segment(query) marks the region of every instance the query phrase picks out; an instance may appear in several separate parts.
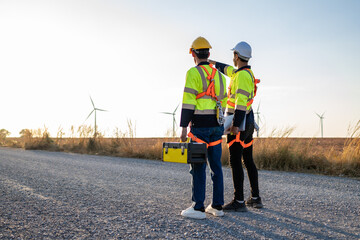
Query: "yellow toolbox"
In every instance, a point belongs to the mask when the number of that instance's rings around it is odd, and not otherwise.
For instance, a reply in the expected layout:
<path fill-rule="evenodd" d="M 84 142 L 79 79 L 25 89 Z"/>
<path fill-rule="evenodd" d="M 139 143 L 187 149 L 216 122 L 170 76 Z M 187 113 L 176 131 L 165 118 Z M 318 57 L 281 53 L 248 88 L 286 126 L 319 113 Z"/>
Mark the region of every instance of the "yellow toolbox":
<path fill-rule="evenodd" d="M 189 163 L 206 163 L 207 159 L 207 148 L 206 144 L 193 142 L 189 143 L 185 142 L 178 143 L 180 142 L 164 142 L 163 147 L 162 160 L 165 162 Z"/>

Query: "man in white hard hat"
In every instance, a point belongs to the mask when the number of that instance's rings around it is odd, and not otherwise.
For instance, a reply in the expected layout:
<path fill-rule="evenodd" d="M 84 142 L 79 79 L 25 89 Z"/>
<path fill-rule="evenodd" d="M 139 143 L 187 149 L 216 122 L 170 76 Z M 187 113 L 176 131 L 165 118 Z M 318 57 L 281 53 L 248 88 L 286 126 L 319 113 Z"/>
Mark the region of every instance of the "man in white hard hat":
<path fill-rule="evenodd" d="M 246 205 L 257 208 L 263 207 L 261 199 L 259 195 L 258 178 L 258 172 L 255 164 L 253 160 L 253 134 L 255 125 L 254 116 L 252 109 L 252 103 L 256 94 L 258 79 L 255 78 L 250 66 L 247 64 L 252 55 L 252 50 L 249 44 L 245 42 L 239 42 L 233 49 L 233 61 L 236 68 L 225 64 L 209 60 L 210 63 L 215 64 L 217 69 L 231 78 L 228 95 L 226 115 L 234 115 L 233 123 L 230 129 L 230 134 L 227 135 L 227 141 L 229 146 L 230 158 L 230 163 L 232 171 L 234 190 L 234 199 L 223 207 L 223 211 L 247 211 Z M 242 166 L 242 158 L 248 174 L 251 190 L 251 195 L 247 201 L 244 201 L 244 193 L 243 189 L 244 177 Z M 242 130 L 239 126 L 244 126 Z"/>

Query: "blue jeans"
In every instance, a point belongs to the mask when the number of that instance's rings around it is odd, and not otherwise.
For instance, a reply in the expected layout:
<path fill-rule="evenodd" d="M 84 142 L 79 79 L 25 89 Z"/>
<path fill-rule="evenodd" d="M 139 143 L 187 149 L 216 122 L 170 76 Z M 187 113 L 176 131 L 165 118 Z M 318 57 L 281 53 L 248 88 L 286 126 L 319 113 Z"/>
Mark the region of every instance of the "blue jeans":
<path fill-rule="evenodd" d="M 224 205 L 224 189 L 222 167 L 221 160 L 222 148 L 221 144 L 215 145 L 217 146 L 208 147 L 208 159 L 207 159 L 210 169 L 211 173 L 211 177 L 213 184 L 213 194 L 212 205 L 215 206 Z M 193 209 L 200 209 L 204 208 L 204 204 L 206 187 L 206 163 L 197 163 L 190 165 L 190 172 L 192 176 L 192 200 L 195 204 Z M 192 127 L 191 130 L 194 136 L 208 143 L 216 141 L 222 138 L 224 128 L 219 126 L 220 127 L 212 127 L 196 128 Z"/>

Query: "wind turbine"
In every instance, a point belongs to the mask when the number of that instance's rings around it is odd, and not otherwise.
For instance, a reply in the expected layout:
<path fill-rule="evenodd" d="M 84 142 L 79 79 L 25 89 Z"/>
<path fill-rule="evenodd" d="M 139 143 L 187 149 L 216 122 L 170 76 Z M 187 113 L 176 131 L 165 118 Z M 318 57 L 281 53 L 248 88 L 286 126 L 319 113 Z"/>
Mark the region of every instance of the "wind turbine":
<path fill-rule="evenodd" d="M 254 115 L 258 116 L 257 117 L 257 121 L 256 121 L 259 128 L 257 131 L 257 137 L 259 137 L 260 125 L 260 117 L 259 119 L 260 111 L 259 113 L 260 102 L 257 108 L 256 112 L 254 112 Z"/>
<path fill-rule="evenodd" d="M 95 107 L 94 103 L 90 95 L 90 99 L 93 106 L 93 109 L 88 116 L 85 121 L 90 117 L 93 112 L 94 112 L 95 118 L 94 133 L 94 137 L 95 139 L 97 135 L 97 131 L 96 116 L 96 111 L 108 111 L 106 110 L 100 109 Z"/>
<path fill-rule="evenodd" d="M 319 115 L 317 112 L 316 115 L 320 118 L 321 132 L 321 136 L 323 139 L 323 123 L 324 115 L 325 111 L 322 115 Z"/>
<path fill-rule="evenodd" d="M 160 113 L 171 115 L 173 116 L 173 137 L 175 137 L 175 126 L 176 122 L 175 118 L 176 112 L 179 106 L 179 103 L 178 105 L 172 113 L 170 112 L 162 112 Z"/>

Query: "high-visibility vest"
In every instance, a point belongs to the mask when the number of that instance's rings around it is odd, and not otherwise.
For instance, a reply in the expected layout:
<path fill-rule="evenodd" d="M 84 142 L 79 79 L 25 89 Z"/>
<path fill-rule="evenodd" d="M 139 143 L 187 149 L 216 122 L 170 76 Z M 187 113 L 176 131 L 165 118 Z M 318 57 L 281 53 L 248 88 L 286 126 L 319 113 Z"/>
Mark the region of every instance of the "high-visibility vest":
<path fill-rule="evenodd" d="M 250 112 L 252 103 L 257 91 L 257 84 L 261 81 L 255 78 L 253 72 L 248 68 L 243 69 L 237 72 L 232 66 L 228 66 L 223 70 L 227 76 L 231 77 L 231 81 L 228 90 L 228 95 L 227 108 L 229 113 L 234 113 L 235 109 L 239 110 L 246 111 L 246 113 Z"/>
<path fill-rule="evenodd" d="M 236 72 L 234 68 L 230 66 L 226 66 L 224 70 L 225 74 L 231 77 L 231 81 L 228 90 L 228 97 L 227 106 L 228 112 L 234 113 L 235 109 L 241 110 L 247 113 L 251 111 L 251 107 L 253 100 L 256 95 L 257 91 L 257 84 L 260 83 L 260 79 L 255 78 L 253 73 L 250 68 L 245 68 L 240 71 Z M 244 141 L 240 141 L 240 136 L 241 132 L 239 132 L 233 140 L 228 143 L 228 146 L 231 147 L 235 142 L 239 142 L 242 147 L 245 148 L 250 147 L 253 143 L 254 139 L 249 143 L 245 144 Z M 245 74 L 244 77 L 250 76 L 252 81 L 251 86 L 247 85 L 248 83 L 239 80 L 240 76 L 239 74 Z M 234 89 L 233 86 L 235 80 L 240 81 Z M 249 87 L 247 89 L 243 89 L 239 85 L 245 86 Z M 243 105 L 239 104 L 241 99 Z M 246 105 L 243 103 L 246 102 Z"/>
<path fill-rule="evenodd" d="M 183 97 L 182 108 L 187 109 L 194 110 L 194 115 L 216 115 L 216 99 L 222 102 L 221 103 L 224 110 L 226 106 L 227 95 L 226 90 L 226 80 L 224 76 L 218 71 L 210 65 L 202 65 L 191 68 L 187 73 L 186 80 Z M 212 82 L 207 79 L 212 77 L 212 74 L 205 76 L 206 73 L 210 73 L 209 71 L 215 75 L 211 78 L 215 81 Z M 212 96 L 217 96 L 215 98 Z"/>
<path fill-rule="evenodd" d="M 186 109 L 195 110 L 193 114 L 206 115 L 216 115 L 216 108 L 217 100 L 221 105 L 224 110 L 226 106 L 227 95 L 226 90 L 226 80 L 216 68 L 215 68 L 210 64 L 208 65 L 200 65 L 192 68 L 187 72 L 186 83 L 184 90 L 183 101 L 182 109 Z M 214 142 L 208 143 L 198 138 L 189 132 L 188 136 L 195 142 L 203 143 L 207 144 L 207 147 L 215 146 L 221 143 L 223 139 L 220 139 Z"/>

